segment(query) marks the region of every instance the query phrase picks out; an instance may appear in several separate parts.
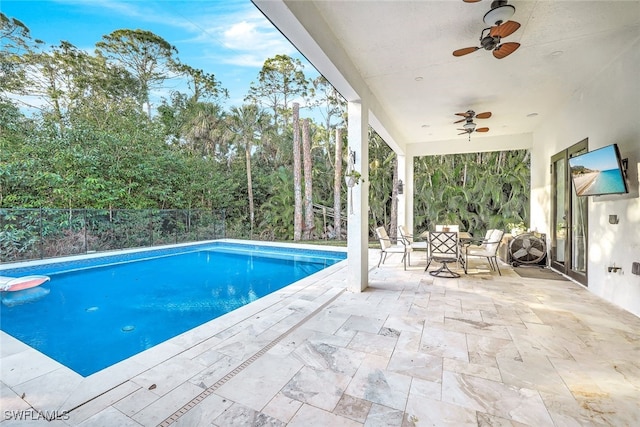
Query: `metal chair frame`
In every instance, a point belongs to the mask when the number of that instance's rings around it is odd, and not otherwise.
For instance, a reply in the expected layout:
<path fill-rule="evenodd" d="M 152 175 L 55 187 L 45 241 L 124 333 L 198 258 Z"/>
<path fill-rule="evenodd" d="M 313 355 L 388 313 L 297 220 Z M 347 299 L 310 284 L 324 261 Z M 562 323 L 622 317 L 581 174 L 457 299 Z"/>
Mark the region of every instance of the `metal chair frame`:
<path fill-rule="evenodd" d="M 488 260 L 491 271 L 497 271 L 501 277 L 501 271 L 500 271 L 497 259 L 497 252 L 504 233 L 502 230 L 490 230 L 492 231 L 491 235 L 483 240 L 480 246 L 466 245 L 465 248 L 465 261 L 464 268 L 465 274 L 467 274 L 468 258 L 471 257 L 478 257 L 485 258 Z"/>
<path fill-rule="evenodd" d="M 395 245 L 392 243 L 384 227 L 379 227 L 375 230 L 381 246 L 380 259 L 378 263 L 378 268 L 380 264 L 385 262 L 387 254 L 392 253 L 402 253 L 403 255 L 402 261 L 404 265 L 404 270 L 406 270 L 407 262 L 408 261 L 410 265 L 410 253 L 412 249 L 407 244 L 403 239 L 398 239 L 398 242 L 400 242 L 401 246 L 396 243 Z"/>
<path fill-rule="evenodd" d="M 433 232 L 429 232 L 429 261 L 425 269 L 426 272 L 432 261 L 440 262 L 442 264 L 439 269 L 429 272 L 430 275 L 437 277 L 456 278 L 461 276 L 457 272 L 453 271 L 449 268 L 448 264 L 454 262 L 458 263 L 462 261 L 460 255 L 460 246 L 458 232 L 452 231 L 446 232 L 437 231 Z"/>

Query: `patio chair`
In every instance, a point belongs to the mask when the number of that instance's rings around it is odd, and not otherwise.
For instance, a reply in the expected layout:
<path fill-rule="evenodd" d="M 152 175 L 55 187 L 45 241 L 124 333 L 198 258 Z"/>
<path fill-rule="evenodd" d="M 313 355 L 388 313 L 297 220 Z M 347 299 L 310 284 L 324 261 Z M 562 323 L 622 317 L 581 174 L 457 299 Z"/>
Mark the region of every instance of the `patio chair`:
<path fill-rule="evenodd" d="M 497 252 L 504 233 L 502 230 L 494 229 L 496 230 L 490 230 L 491 234 L 487 233 L 488 237 L 479 246 L 473 245 L 467 245 L 465 248 L 465 274 L 467 274 L 468 261 L 469 257 L 480 257 L 485 258 L 488 260 L 491 271 L 497 270 L 500 276 L 501 272 L 498 265 L 497 256 Z"/>
<path fill-rule="evenodd" d="M 400 236 L 405 242 L 412 250 L 427 251 L 427 259 L 428 257 L 428 241 L 415 241 L 413 235 L 408 232 L 407 227 L 403 225 L 398 225 L 398 229 Z"/>
<path fill-rule="evenodd" d="M 461 259 L 460 247 L 458 233 L 459 232 L 453 231 L 446 232 L 437 231 L 429 233 L 429 260 L 425 270 L 426 272 L 432 261 L 441 262 L 441 268 L 429 272 L 430 275 L 438 277 L 455 278 L 460 277 L 460 274 L 450 269 L 448 264 L 453 262 L 458 263 Z"/>
<path fill-rule="evenodd" d="M 386 259 L 387 254 L 394 253 L 400 253 L 403 255 L 402 259 L 404 266 L 404 270 L 406 270 L 407 262 L 409 260 L 411 250 L 412 250 L 410 246 L 405 243 L 403 239 L 398 240 L 400 243 L 393 244 L 389 238 L 388 234 L 384 227 L 379 227 L 375 230 L 378 238 L 380 242 L 381 250 L 380 255 L 380 259 L 378 264 L 378 268 Z"/>

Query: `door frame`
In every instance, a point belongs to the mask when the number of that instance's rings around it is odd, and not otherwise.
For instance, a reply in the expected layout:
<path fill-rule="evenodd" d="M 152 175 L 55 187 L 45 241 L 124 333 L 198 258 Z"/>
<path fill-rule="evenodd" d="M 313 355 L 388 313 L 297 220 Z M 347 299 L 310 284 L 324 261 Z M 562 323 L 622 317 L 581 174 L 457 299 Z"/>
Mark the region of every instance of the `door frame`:
<path fill-rule="evenodd" d="M 568 159 L 580 153 L 588 151 L 588 138 L 585 139 L 559 152 L 552 156 L 550 161 L 551 179 L 551 195 L 550 242 L 551 240 L 549 266 L 570 277 L 584 286 L 588 286 L 588 276 L 587 263 L 585 263 L 584 272 L 580 272 L 574 269 L 574 256 L 573 252 L 574 228 L 573 220 L 574 198 L 576 197 L 571 178 Z M 556 256 L 558 223 L 556 221 L 558 210 L 556 194 L 558 180 L 562 180 L 564 184 L 564 214 L 566 235 L 564 241 L 564 262 L 558 262 Z M 584 224 L 587 228 L 584 238 L 585 253 L 588 253 L 588 208 L 584 213 Z M 563 176 L 559 176 L 555 166 L 558 161 L 564 162 L 564 171 Z"/>

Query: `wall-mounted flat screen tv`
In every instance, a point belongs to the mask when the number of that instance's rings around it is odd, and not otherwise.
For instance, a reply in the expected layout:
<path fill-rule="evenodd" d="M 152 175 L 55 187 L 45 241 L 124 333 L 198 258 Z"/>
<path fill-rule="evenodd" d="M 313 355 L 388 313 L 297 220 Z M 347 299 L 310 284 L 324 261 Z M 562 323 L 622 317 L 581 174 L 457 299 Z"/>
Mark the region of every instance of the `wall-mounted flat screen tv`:
<path fill-rule="evenodd" d="M 570 172 L 577 196 L 590 196 L 610 194 L 620 194 L 627 193 L 628 189 L 620 155 L 617 144 L 613 144 L 582 154 L 578 155 L 569 159 Z"/>

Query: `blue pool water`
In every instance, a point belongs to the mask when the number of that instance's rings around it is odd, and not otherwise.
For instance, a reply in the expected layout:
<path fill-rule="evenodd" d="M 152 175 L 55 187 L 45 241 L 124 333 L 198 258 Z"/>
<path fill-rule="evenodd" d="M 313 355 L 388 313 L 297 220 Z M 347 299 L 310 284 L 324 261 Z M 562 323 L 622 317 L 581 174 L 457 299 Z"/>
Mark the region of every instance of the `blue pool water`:
<path fill-rule="evenodd" d="M 148 251 L 131 259 L 100 259 L 100 264 L 91 266 L 85 263 L 43 266 L 22 271 L 0 271 L 0 275 L 13 276 L 32 274 L 47 274 L 52 280 L 41 287 L 45 294 L 23 304 L 3 304 L 0 310 L 2 330 L 61 363 L 83 376 L 87 376 L 299 280 L 345 258 L 345 253 L 320 251 L 304 252 L 290 250 L 279 251 L 272 248 L 253 248 L 249 251 L 241 245 L 215 245 L 203 247 L 182 249 L 180 253 Z M 9 297 L 16 293 L 5 292 L 2 297 Z"/>

